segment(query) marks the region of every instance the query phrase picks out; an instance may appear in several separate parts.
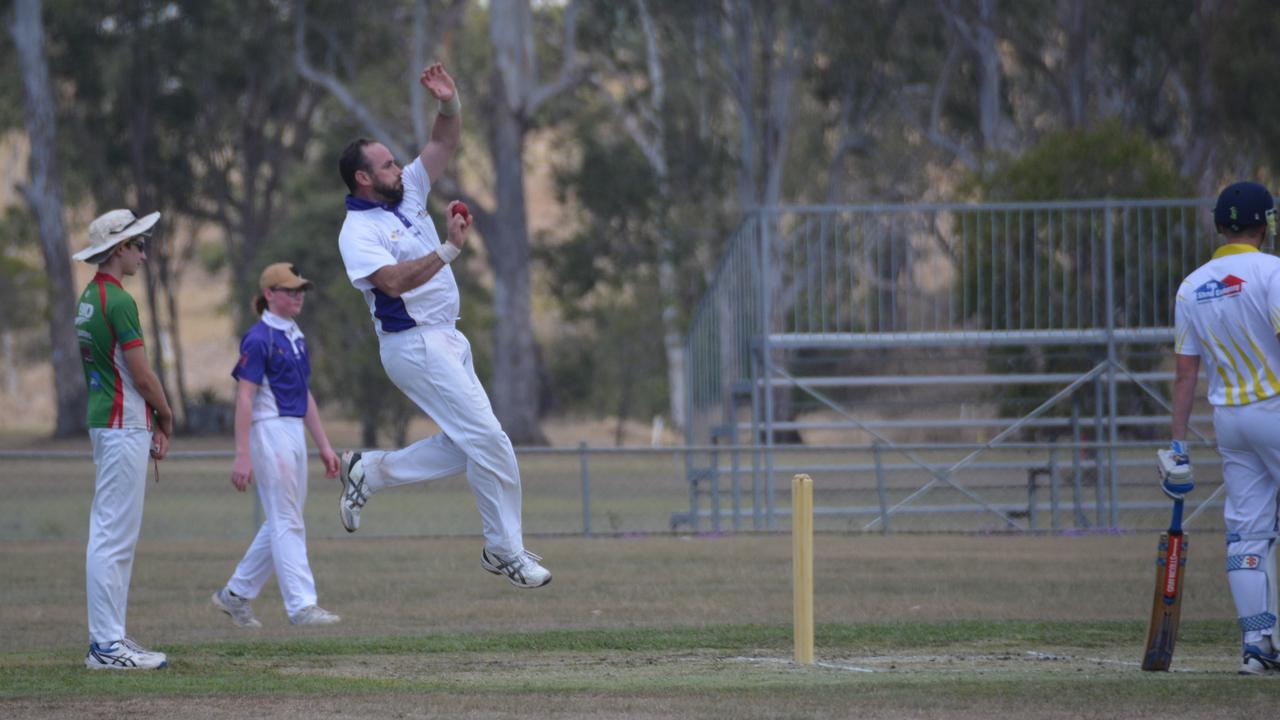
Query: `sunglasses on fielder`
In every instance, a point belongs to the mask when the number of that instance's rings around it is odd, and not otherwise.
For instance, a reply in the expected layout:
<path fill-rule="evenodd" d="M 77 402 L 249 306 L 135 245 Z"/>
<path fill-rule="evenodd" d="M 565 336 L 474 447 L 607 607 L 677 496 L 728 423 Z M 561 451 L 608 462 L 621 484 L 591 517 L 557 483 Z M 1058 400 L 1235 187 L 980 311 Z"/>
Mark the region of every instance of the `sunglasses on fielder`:
<path fill-rule="evenodd" d="M 281 293 L 293 298 L 298 298 L 303 296 L 306 292 L 304 288 L 291 288 L 273 287 L 269 289 L 274 293 Z"/>

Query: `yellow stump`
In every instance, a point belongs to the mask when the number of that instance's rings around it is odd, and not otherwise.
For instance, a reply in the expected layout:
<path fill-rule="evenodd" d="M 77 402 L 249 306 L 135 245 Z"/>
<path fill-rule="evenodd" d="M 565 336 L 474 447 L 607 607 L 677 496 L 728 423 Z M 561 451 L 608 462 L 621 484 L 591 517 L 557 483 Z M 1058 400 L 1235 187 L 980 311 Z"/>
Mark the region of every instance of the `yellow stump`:
<path fill-rule="evenodd" d="M 794 628 L 794 661 L 799 664 L 814 664 L 813 581 L 813 486 L 811 478 L 806 473 L 793 476 L 792 489 L 793 588 Z"/>

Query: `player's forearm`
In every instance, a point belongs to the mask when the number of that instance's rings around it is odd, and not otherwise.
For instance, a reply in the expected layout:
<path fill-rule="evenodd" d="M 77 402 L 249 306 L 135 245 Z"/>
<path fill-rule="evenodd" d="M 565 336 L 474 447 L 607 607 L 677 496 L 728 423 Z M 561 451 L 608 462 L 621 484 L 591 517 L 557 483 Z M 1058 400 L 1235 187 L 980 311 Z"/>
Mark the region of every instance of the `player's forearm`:
<path fill-rule="evenodd" d="M 166 434 L 172 434 L 173 413 L 168 403 L 158 378 L 148 367 L 145 372 L 135 376 L 135 387 L 146 402 L 154 411 L 159 425 L 158 429 Z"/>
<path fill-rule="evenodd" d="M 1185 440 L 1188 429 L 1190 416 L 1194 400 L 1194 394 L 1197 382 L 1197 376 L 1193 373 L 1187 373 L 1179 367 L 1173 386 L 1172 409 L 1172 440 Z"/>
<path fill-rule="evenodd" d="M 428 142 L 421 152 L 421 158 L 425 167 L 429 169 L 430 180 L 434 183 L 440 174 L 441 176 L 460 145 L 461 133 L 461 114 L 451 115 L 437 114 Z M 433 168 L 436 173 L 430 173 Z"/>
<path fill-rule="evenodd" d="M 250 434 L 252 423 L 252 415 L 253 393 L 247 393 L 242 386 L 237 393 L 234 416 L 234 429 L 235 449 L 236 455 L 247 457 L 250 451 Z"/>
<path fill-rule="evenodd" d="M 381 291 L 392 298 L 397 297 L 430 281 L 446 265 L 437 253 L 433 252 L 423 257 L 399 263 L 381 268 L 370 277 L 370 281 Z"/>
<path fill-rule="evenodd" d="M 308 404 L 304 419 L 304 424 L 312 438 L 318 450 L 323 451 L 332 451 L 331 447 L 318 412 L 318 406 L 312 394 L 308 391 Z"/>

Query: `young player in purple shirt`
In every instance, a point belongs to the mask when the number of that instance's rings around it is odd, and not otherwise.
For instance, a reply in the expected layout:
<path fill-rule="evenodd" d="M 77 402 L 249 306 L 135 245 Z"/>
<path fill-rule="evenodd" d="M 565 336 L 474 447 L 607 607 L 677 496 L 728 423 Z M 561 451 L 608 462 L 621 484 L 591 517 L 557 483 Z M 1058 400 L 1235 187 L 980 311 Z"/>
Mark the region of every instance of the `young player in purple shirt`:
<path fill-rule="evenodd" d="M 262 319 L 248 330 L 241 341 L 240 359 L 231 375 L 237 380 L 235 423 L 236 454 L 230 481 L 241 493 L 255 480 L 266 519 L 225 587 L 214 594 L 211 601 L 240 627 L 260 627 L 250 604 L 275 573 L 289 620 L 296 625 L 319 625 L 337 623 L 340 617 L 318 606 L 314 580 L 308 561 L 303 513 L 307 492 L 307 451 L 303 428 L 311 433 L 329 477 L 337 477 L 339 461 L 325 434 L 315 401 L 308 388 L 310 366 L 305 340 L 294 319 L 301 312 L 306 292 L 312 285 L 287 262 L 267 266 L 260 278 L 261 295 L 253 302 Z"/>

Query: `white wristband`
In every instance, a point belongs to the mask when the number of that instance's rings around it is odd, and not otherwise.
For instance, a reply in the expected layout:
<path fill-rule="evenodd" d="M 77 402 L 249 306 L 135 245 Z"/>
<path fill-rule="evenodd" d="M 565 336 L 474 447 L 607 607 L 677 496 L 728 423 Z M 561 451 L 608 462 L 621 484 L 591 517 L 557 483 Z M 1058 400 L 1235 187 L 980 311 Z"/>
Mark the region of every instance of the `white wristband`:
<path fill-rule="evenodd" d="M 447 102 L 441 103 L 437 114 L 447 117 L 457 115 L 461 109 L 459 94 L 455 91 L 454 95 Z"/>
<path fill-rule="evenodd" d="M 461 251 L 457 246 L 449 242 L 445 242 L 435 252 L 445 264 L 449 264 L 460 255 Z"/>

